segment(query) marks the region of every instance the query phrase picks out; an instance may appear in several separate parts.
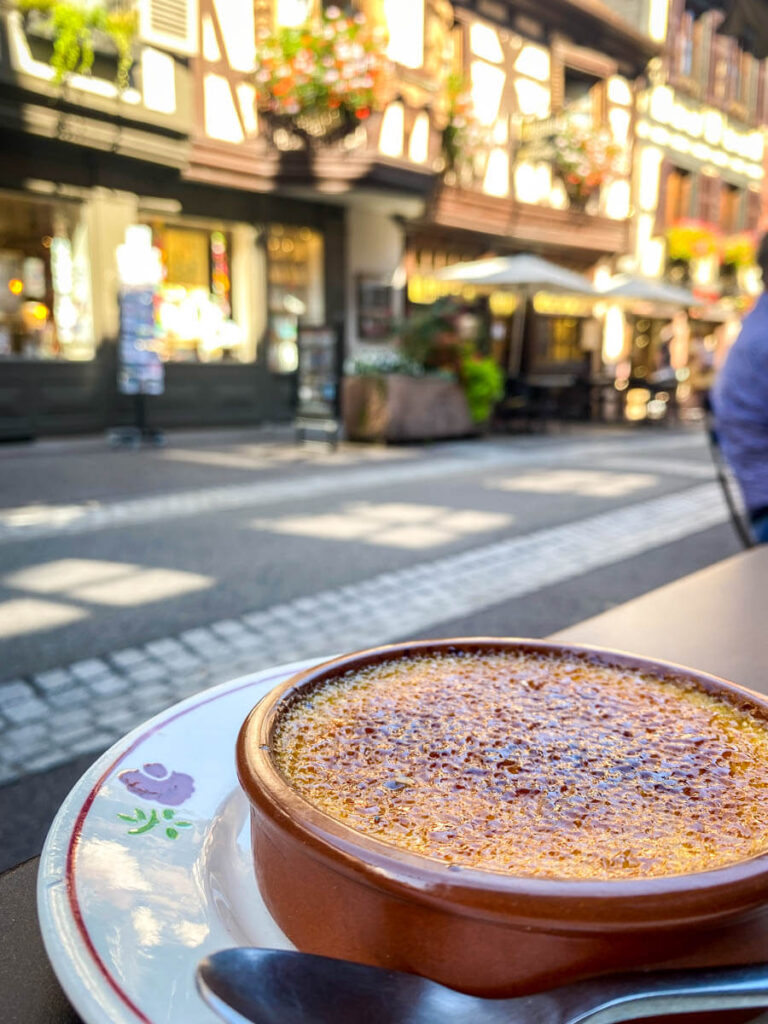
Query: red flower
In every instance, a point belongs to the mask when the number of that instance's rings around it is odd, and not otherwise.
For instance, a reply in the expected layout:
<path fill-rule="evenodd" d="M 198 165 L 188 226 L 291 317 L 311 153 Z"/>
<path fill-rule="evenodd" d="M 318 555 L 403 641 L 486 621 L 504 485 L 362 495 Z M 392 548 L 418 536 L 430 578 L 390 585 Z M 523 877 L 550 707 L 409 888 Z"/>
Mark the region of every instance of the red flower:
<path fill-rule="evenodd" d="M 367 119 L 370 115 L 371 110 L 367 107 L 363 107 L 358 109 L 355 113 L 356 117 L 361 120 Z"/>

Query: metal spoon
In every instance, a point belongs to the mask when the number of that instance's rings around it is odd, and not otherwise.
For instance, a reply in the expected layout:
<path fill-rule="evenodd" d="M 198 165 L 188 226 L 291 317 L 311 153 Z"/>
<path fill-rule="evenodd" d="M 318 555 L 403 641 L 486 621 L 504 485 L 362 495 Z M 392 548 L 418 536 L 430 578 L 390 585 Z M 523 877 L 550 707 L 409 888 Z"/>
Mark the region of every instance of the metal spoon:
<path fill-rule="evenodd" d="M 661 1014 L 761 1007 L 768 1007 L 768 965 L 644 973 L 605 977 L 565 986 L 539 994 L 508 999 L 485 999 L 462 994 L 418 976 L 304 953 L 262 949 L 236 948 L 219 952 L 201 961 L 197 969 L 197 987 L 207 1003 L 229 1024 L 415 1024 L 607 1024 Z"/>

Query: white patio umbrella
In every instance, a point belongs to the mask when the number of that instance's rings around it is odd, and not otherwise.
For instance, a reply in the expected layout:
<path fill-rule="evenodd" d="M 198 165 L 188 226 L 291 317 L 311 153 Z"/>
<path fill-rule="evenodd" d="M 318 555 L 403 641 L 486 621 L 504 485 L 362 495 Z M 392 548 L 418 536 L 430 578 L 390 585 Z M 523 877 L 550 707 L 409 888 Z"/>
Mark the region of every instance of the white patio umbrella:
<path fill-rule="evenodd" d="M 515 376 L 520 372 L 527 301 L 538 291 L 543 289 L 565 293 L 598 297 L 599 293 L 586 277 L 530 253 L 511 256 L 497 257 L 454 264 L 435 272 L 434 277 L 439 280 L 460 282 L 520 292 L 522 300 L 517 307 L 513 324 L 513 333 L 508 362 L 508 371 Z"/>
<path fill-rule="evenodd" d="M 660 303 L 685 308 L 706 304 L 692 292 L 684 288 L 659 281 L 631 275 L 623 275 L 615 279 L 601 294 L 606 298 L 631 300 Z"/>
<path fill-rule="evenodd" d="M 439 280 L 462 282 L 469 284 L 490 285 L 513 289 L 532 290 L 548 289 L 584 295 L 596 295 L 597 291 L 588 279 L 579 274 L 531 254 L 522 254 L 514 256 L 498 257 L 454 264 L 435 272 L 434 277 Z"/>

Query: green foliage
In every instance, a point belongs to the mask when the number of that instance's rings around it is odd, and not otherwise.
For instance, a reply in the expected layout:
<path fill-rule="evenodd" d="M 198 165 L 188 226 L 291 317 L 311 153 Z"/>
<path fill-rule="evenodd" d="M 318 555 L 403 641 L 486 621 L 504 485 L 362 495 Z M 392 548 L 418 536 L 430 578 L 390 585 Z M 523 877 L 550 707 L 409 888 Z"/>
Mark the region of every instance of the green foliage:
<path fill-rule="evenodd" d="M 424 366 L 406 357 L 399 350 L 386 349 L 379 352 L 369 353 L 353 358 L 345 369 L 348 374 L 354 376 L 374 376 L 384 374 L 399 374 L 416 377 L 424 376 Z"/>
<path fill-rule="evenodd" d="M 134 816 L 118 813 L 117 817 L 124 822 L 138 826 L 128 830 L 128 835 L 142 835 L 151 831 L 157 826 L 163 826 L 158 810 L 153 809 L 149 818 L 143 809 L 137 808 Z M 175 819 L 175 811 L 167 808 L 162 811 L 162 819 L 170 824 L 165 828 L 165 834 L 169 839 L 174 840 L 179 836 L 178 828 L 192 828 L 192 823 Z"/>
<path fill-rule="evenodd" d="M 429 307 L 409 317 L 399 326 L 400 350 L 405 358 L 426 368 L 433 368 L 444 363 L 445 340 L 447 336 L 455 336 L 455 328 L 454 321 L 457 311 L 455 304 L 451 299 L 440 299 Z"/>
<path fill-rule="evenodd" d="M 138 30 L 138 13 L 134 10 L 118 10 L 108 11 L 102 7 L 89 4 L 84 0 L 17 0 L 18 9 L 24 14 L 35 12 L 45 16 L 53 34 L 53 51 L 50 63 L 55 71 L 55 82 L 60 83 L 71 73 L 89 74 L 94 62 L 94 32 L 101 31 L 111 39 L 117 49 L 118 63 L 116 82 L 120 92 L 127 88 L 129 72 L 133 62 L 133 46 Z"/>
<path fill-rule="evenodd" d="M 504 375 L 494 359 L 487 357 L 480 357 L 473 354 L 464 357 L 461 366 L 461 378 L 471 417 L 475 423 L 482 423 L 489 418 L 494 406 L 504 394 Z"/>

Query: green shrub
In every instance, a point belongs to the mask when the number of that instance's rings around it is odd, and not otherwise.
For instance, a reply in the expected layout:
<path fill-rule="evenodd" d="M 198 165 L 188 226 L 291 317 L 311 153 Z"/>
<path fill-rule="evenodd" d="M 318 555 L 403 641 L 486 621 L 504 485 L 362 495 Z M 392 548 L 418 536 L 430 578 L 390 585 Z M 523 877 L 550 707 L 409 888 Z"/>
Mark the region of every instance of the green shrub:
<path fill-rule="evenodd" d="M 471 417 L 475 423 L 482 423 L 489 418 L 494 406 L 504 394 L 504 375 L 494 359 L 487 357 L 479 357 L 475 355 L 468 355 L 463 358 L 461 366 L 461 377 Z"/>

